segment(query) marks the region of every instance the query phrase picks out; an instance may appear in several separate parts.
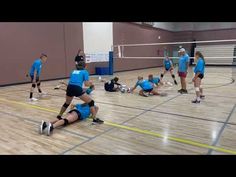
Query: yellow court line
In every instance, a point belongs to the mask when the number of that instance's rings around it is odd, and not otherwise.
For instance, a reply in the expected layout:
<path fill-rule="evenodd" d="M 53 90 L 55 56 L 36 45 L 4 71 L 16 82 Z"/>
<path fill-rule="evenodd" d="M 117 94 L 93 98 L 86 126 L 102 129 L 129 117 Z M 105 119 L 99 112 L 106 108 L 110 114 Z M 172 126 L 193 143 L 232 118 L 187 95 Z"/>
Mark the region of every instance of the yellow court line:
<path fill-rule="evenodd" d="M 146 130 L 138 129 L 140 128 L 131 127 L 114 123 L 106 121 L 105 120 L 104 124 L 119 128 L 128 130 L 139 133 L 149 135 L 160 138 L 164 138 L 173 141 L 190 145 L 194 146 L 199 147 L 210 149 L 217 151 L 236 155 L 236 151 L 232 150 L 229 150 L 224 148 L 213 146 L 207 144 L 201 143 L 194 141 L 180 138 L 168 136 L 161 135 L 161 134 Z M 17 104 L 20 105 L 27 107 L 45 111 L 49 112 L 58 113 L 58 111 L 57 110 L 49 109 L 42 107 L 24 103 L 16 101 L 4 99 L 5 98 L 0 98 L 0 101 Z"/>

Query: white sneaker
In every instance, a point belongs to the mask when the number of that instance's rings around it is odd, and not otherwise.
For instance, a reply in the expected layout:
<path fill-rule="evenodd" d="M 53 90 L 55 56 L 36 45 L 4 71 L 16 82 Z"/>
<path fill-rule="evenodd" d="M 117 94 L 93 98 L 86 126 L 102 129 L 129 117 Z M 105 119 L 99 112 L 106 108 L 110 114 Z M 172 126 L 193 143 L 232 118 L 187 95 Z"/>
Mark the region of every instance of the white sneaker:
<path fill-rule="evenodd" d="M 47 95 L 47 93 L 46 92 L 43 92 L 39 93 L 39 95 Z"/>
<path fill-rule="evenodd" d="M 51 136 L 50 135 L 52 131 L 51 130 L 52 125 L 49 121 L 47 128 L 46 129 L 47 136 Z"/>
<path fill-rule="evenodd" d="M 33 97 L 28 100 L 30 101 L 38 101 L 38 99 L 37 98 L 33 98 Z"/>
<path fill-rule="evenodd" d="M 42 120 L 41 124 L 39 128 L 39 134 L 43 134 L 44 129 L 47 127 L 47 123 L 46 122 Z"/>
<path fill-rule="evenodd" d="M 55 89 L 60 89 L 61 85 L 57 85 L 54 89 L 57 90 Z"/>

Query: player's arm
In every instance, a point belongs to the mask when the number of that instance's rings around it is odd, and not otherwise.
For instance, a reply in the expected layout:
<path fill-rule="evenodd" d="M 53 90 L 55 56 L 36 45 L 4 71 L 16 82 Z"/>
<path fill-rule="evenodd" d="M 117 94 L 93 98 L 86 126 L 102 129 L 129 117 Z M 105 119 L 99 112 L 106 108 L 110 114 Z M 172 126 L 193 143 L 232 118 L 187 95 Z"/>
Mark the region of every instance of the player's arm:
<path fill-rule="evenodd" d="M 132 92 L 136 89 L 138 85 L 136 83 L 134 87 L 130 89 L 130 92 Z"/>
<path fill-rule="evenodd" d="M 84 80 L 85 82 L 84 83 L 86 87 L 89 87 L 93 85 L 93 84 L 89 79 L 89 75 L 87 71 L 86 71 L 84 75 Z"/>
<path fill-rule="evenodd" d="M 120 85 L 122 84 L 116 82 L 113 84 Z"/>
<path fill-rule="evenodd" d="M 174 70 L 174 66 L 172 60 L 170 60 L 172 70 L 173 68 Z"/>
<path fill-rule="evenodd" d="M 93 85 L 93 83 L 92 82 L 88 80 L 89 81 L 85 81 L 84 84 L 86 87 L 94 86 Z"/>
<path fill-rule="evenodd" d="M 36 78 L 37 72 L 35 69 L 33 79 L 33 83 L 37 82 L 36 81 Z"/>
<path fill-rule="evenodd" d="M 201 73 L 199 72 L 197 72 L 194 76 L 192 80 L 194 83 L 195 81 Z"/>
<path fill-rule="evenodd" d="M 187 59 L 186 65 L 188 65 L 186 67 L 188 72 L 189 64 L 189 56 Z"/>

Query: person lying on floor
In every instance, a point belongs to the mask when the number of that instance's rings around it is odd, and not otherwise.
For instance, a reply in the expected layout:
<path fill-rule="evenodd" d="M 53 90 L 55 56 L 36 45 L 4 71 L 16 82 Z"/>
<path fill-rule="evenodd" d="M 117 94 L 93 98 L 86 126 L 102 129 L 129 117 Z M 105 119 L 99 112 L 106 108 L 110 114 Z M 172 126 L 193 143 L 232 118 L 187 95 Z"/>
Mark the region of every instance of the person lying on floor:
<path fill-rule="evenodd" d="M 91 107 L 86 103 L 82 103 L 84 104 L 79 104 L 73 105 L 72 104 L 71 109 L 68 113 L 65 118 L 57 119 L 47 123 L 43 120 L 42 121 L 39 129 L 39 133 L 41 134 L 45 133 L 49 136 L 53 131 L 56 128 L 61 126 L 65 126 L 69 124 L 73 123 L 80 120 L 84 120 L 90 117 L 91 113 Z M 95 118 L 100 121 L 96 121 L 96 123 L 101 124 L 104 122 L 98 118 Z M 97 115 L 98 110 L 98 106 L 95 106 L 95 112 Z"/>

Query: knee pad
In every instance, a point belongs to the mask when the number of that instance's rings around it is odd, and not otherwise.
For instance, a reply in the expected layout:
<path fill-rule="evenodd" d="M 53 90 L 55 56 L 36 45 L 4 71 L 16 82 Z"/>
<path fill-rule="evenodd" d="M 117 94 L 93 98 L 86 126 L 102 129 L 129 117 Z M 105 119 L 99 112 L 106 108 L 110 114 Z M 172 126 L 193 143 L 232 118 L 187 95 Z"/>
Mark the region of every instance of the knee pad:
<path fill-rule="evenodd" d="M 70 122 L 66 119 L 62 119 L 64 120 L 64 126 L 68 125 L 69 123 Z"/>
<path fill-rule="evenodd" d="M 163 76 L 165 75 L 161 74 L 161 78 L 163 78 Z"/>
<path fill-rule="evenodd" d="M 199 88 L 202 89 L 202 85 L 200 85 Z"/>
<path fill-rule="evenodd" d="M 38 88 L 39 87 L 41 83 L 39 83 L 41 82 L 37 83 Z"/>
<path fill-rule="evenodd" d="M 32 87 L 35 88 L 36 86 L 36 84 L 32 84 Z"/>
<path fill-rule="evenodd" d="M 195 87 L 195 91 L 198 92 L 200 91 L 200 88 L 199 87 Z"/>
<path fill-rule="evenodd" d="M 173 74 L 172 73 L 172 78 L 175 79 L 175 75 Z"/>
<path fill-rule="evenodd" d="M 63 119 L 62 118 L 62 117 L 58 115 L 57 118 L 59 120 Z"/>
<path fill-rule="evenodd" d="M 89 107 L 93 107 L 95 103 L 93 99 L 92 101 L 88 103 Z"/>
<path fill-rule="evenodd" d="M 63 107 L 68 108 L 69 106 L 69 104 L 65 103 L 64 102 Z"/>

